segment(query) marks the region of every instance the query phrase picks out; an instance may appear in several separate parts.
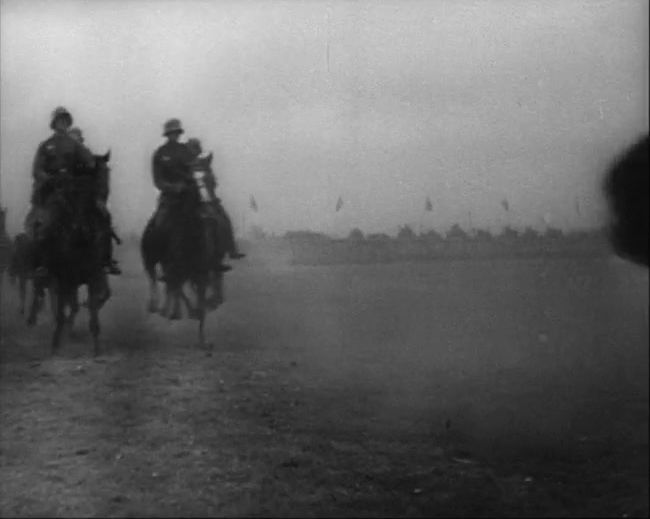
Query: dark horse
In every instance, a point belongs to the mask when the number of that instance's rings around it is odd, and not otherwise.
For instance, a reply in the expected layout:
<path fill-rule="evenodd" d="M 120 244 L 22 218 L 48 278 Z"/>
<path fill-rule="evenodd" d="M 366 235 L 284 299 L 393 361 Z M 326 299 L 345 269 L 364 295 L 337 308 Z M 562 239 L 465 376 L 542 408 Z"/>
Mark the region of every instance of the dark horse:
<path fill-rule="evenodd" d="M 26 233 L 19 233 L 14 239 L 11 249 L 11 253 L 8 267 L 8 271 L 10 279 L 13 285 L 18 279 L 19 298 L 20 296 L 19 309 L 20 314 L 24 314 L 26 294 L 28 280 L 32 279 L 33 271 L 33 267 L 32 263 L 33 255 L 32 251 L 33 243 L 29 238 Z"/>
<path fill-rule="evenodd" d="M 19 233 L 13 241 L 9 266 L 9 276 L 12 284 L 18 282 L 19 302 L 19 314 L 24 315 L 28 285 L 31 281 L 31 291 L 32 297 L 27 322 L 30 326 L 36 324 L 38 312 L 44 307 L 45 291 L 49 292 L 51 311 L 55 310 L 56 303 L 53 292 L 48 289 L 48 279 L 35 279 L 35 242 L 25 233 Z M 66 320 L 71 327 L 80 306 L 75 301 Z"/>
<path fill-rule="evenodd" d="M 603 187 L 610 206 L 610 238 L 616 252 L 620 256 L 647 267 L 649 263 L 648 241 L 649 237 L 649 208 L 650 204 L 649 185 L 649 137 L 647 134 L 626 149 L 614 160 L 607 173 Z"/>
<path fill-rule="evenodd" d="M 66 321 L 66 310 L 75 308 L 77 304 L 77 290 L 82 285 L 87 285 L 88 293 L 89 327 L 93 338 L 94 354 L 99 354 L 99 311 L 110 295 L 107 279 L 102 260 L 105 256 L 106 241 L 103 228 L 97 215 L 96 202 L 97 179 L 107 174 L 110 152 L 102 156 L 95 156 L 96 165 L 94 170 L 79 170 L 71 177 L 53 179 L 53 190 L 48 203 L 52 224 L 44 245 L 46 257 L 45 263 L 49 272 L 49 289 L 54 294 L 56 302 L 56 325 L 52 340 L 52 352 L 56 352 L 60 345 L 61 332 Z"/>
<path fill-rule="evenodd" d="M 141 250 L 144 266 L 150 282 L 149 312 L 159 312 L 170 319 L 178 319 L 182 317 L 181 302 L 185 303 L 189 316 L 199 321 L 199 345 L 204 345 L 204 326 L 206 310 L 216 308 L 222 301 L 222 274 L 213 272 L 214 266 L 220 263 L 226 252 L 223 246 L 226 242 L 214 220 L 207 215 L 208 206 L 202 201 L 198 183 L 203 179 L 203 175 L 210 175 L 212 155 L 205 157 L 198 158 L 194 167 L 194 179 L 190 182 L 171 207 L 166 228 L 161 230 L 155 228 L 153 218 L 146 226 L 141 243 Z M 165 304 L 159 309 L 156 265 L 161 264 L 165 289 Z M 190 288 L 193 304 L 185 293 L 184 287 Z M 210 298 L 205 297 L 209 287 L 213 292 Z"/>

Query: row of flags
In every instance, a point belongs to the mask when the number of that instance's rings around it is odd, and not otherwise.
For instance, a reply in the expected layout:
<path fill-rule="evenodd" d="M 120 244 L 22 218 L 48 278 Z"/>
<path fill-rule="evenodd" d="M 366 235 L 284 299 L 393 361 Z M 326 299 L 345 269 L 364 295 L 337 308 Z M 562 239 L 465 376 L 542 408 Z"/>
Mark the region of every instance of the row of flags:
<path fill-rule="evenodd" d="M 250 195 L 249 206 L 254 212 L 258 212 L 259 208 L 257 203 L 253 195 Z M 428 212 L 433 211 L 433 206 L 430 197 L 426 197 L 424 210 Z M 335 205 L 335 211 L 338 212 L 342 209 L 344 204 L 343 200 L 340 195 Z M 501 205 L 506 212 L 510 212 L 510 205 L 507 199 L 505 198 L 501 201 Z M 575 209 L 577 214 L 580 215 L 582 214 L 578 197 L 575 197 Z"/>

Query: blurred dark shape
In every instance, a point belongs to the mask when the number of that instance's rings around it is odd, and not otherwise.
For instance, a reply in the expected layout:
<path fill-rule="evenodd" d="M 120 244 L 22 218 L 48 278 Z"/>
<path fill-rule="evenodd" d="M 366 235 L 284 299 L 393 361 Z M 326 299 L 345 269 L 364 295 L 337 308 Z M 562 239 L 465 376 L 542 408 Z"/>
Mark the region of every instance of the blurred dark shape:
<path fill-rule="evenodd" d="M 497 239 L 503 242 L 509 243 L 513 243 L 517 241 L 520 237 L 519 231 L 509 226 L 505 226 L 497 237 Z"/>
<path fill-rule="evenodd" d="M 6 210 L 1 208 L 0 209 L 0 278 L 8 265 L 10 260 L 11 241 L 5 230 L 5 222 Z"/>
<path fill-rule="evenodd" d="M 355 229 L 352 229 L 348 236 L 348 240 L 357 241 L 361 241 L 365 239 L 365 237 L 363 233 L 360 229 L 356 228 L 353 228 Z"/>
<path fill-rule="evenodd" d="M 408 225 L 404 225 L 399 228 L 397 235 L 397 238 L 403 240 L 410 240 L 416 238 L 416 235 L 412 228 Z"/>
<path fill-rule="evenodd" d="M 455 239 L 464 240 L 468 238 L 468 234 L 461 228 L 459 224 L 455 223 L 446 234 L 446 239 Z"/>
<path fill-rule="evenodd" d="M 636 263 L 648 266 L 648 224 L 649 216 L 648 207 L 649 203 L 648 164 L 648 145 L 649 137 L 646 135 L 628 148 L 614 161 L 607 174 L 604 185 L 604 190 L 609 204 L 611 221 L 609 227 L 610 239 L 615 250 L 618 255 Z"/>
<path fill-rule="evenodd" d="M 561 240 L 564 236 L 564 234 L 562 230 L 557 228 L 552 227 L 548 227 L 544 233 L 544 237 L 548 240 Z"/>

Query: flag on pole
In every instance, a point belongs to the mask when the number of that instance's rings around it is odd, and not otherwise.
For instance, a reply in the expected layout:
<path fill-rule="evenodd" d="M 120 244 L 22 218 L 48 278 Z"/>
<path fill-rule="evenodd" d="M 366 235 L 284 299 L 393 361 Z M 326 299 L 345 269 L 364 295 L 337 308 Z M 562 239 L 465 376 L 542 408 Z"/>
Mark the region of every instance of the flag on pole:
<path fill-rule="evenodd" d="M 431 201 L 429 197 L 426 198 L 425 207 L 425 211 L 432 211 L 432 205 Z"/>
<path fill-rule="evenodd" d="M 259 211 L 258 210 L 258 207 L 255 199 L 253 195 L 250 195 L 250 208 L 255 212 Z"/>
<path fill-rule="evenodd" d="M 504 210 L 508 212 L 509 210 L 509 204 L 507 200 L 507 199 L 504 198 L 501 203 L 502 207 L 503 205 Z"/>
<path fill-rule="evenodd" d="M 339 197 L 337 201 L 336 208 L 336 212 L 338 212 L 343 206 L 343 201 L 341 197 Z"/>

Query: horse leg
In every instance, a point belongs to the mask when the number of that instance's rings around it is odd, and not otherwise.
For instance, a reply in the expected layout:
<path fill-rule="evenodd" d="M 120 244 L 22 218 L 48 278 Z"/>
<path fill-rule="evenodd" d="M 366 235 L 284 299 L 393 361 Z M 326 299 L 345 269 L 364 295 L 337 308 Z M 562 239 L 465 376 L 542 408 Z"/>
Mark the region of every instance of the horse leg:
<path fill-rule="evenodd" d="M 52 287 L 48 287 L 50 309 L 52 313 L 53 319 L 56 320 L 57 297 L 57 292 Z"/>
<path fill-rule="evenodd" d="M 196 317 L 199 322 L 198 330 L 199 342 L 199 347 L 204 349 L 205 345 L 205 338 L 204 329 L 206 310 L 206 284 L 207 283 L 203 282 L 198 283 L 196 288 L 197 292 L 197 300 Z"/>
<path fill-rule="evenodd" d="M 106 303 L 111 296 L 111 290 L 108 282 L 108 278 L 107 274 L 103 273 L 99 275 L 96 287 L 97 299 L 96 303 L 98 311 Z M 90 288 L 88 288 L 88 300 L 90 300 L 91 295 Z M 90 287 L 90 284 L 87 286 Z"/>
<path fill-rule="evenodd" d="M 186 307 L 190 318 L 197 319 L 199 318 L 199 311 L 198 307 L 194 307 L 182 288 L 181 288 L 180 292 L 180 296 Z"/>
<path fill-rule="evenodd" d="M 89 306 L 90 319 L 89 320 L 89 328 L 91 332 L 93 341 L 93 351 L 95 357 L 99 355 L 101 351 L 99 340 L 100 327 L 99 318 L 99 309 L 97 304 L 91 302 Z"/>
<path fill-rule="evenodd" d="M 25 311 L 25 307 L 26 291 L 27 279 L 25 275 L 19 274 L 19 286 L 18 284 L 19 291 L 19 313 L 24 316 Z"/>
<path fill-rule="evenodd" d="M 61 335 L 65 322 L 65 308 L 67 300 L 67 295 L 61 291 L 59 291 L 56 306 L 56 319 L 55 328 L 52 339 L 51 347 L 52 355 L 54 355 L 58 352 L 60 345 Z"/>
<path fill-rule="evenodd" d="M 77 314 L 79 310 L 79 303 L 78 288 L 72 294 L 70 304 L 70 311 L 67 320 L 67 325 L 70 330 L 74 326 L 74 322 Z"/>
<path fill-rule="evenodd" d="M 39 310 L 40 304 L 39 297 L 39 291 L 37 286 L 39 282 L 35 278 L 32 282 L 32 290 L 31 288 L 32 296 L 32 300 L 30 305 L 30 309 L 27 321 L 27 326 L 34 326 L 37 322 L 37 317 Z"/>
<path fill-rule="evenodd" d="M 88 284 L 88 299 L 89 321 L 89 329 L 91 333 L 93 342 L 93 353 L 96 358 L 101 353 L 101 349 L 99 339 L 100 328 L 99 315 L 99 310 L 105 301 L 104 296 L 105 290 L 107 289 L 106 285 L 105 276 L 100 276 L 100 278 L 91 283 Z"/>
<path fill-rule="evenodd" d="M 148 306 L 148 312 L 154 313 L 159 311 L 159 298 L 157 281 L 158 277 L 156 270 L 156 266 L 159 262 L 160 257 L 159 240 L 156 239 L 154 227 L 154 221 L 152 218 L 147 224 L 144 231 L 140 246 L 141 254 L 145 271 L 149 280 L 150 294 Z"/>
<path fill-rule="evenodd" d="M 152 276 L 151 273 L 148 273 L 149 279 L 150 296 L 148 306 L 148 310 L 150 313 L 154 313 L 158 311 L 159 307 L 159 303 L 158 301 L 159 297 L 158 290 L 158 285 L 155 276 L 155 271 Z"/>
<path fill-rule="evenodd" d="M 215 309 L 223 303 L 223 273 L 213 273 L 211 279 L 211 286 L 212 294 L 210 298 L 206 301 L 207 308 L 211 309 Z"/>
<path fill-rule="evenodd" d="M 172 306 L 172 311 L 169 317 L 170 320 L 179 320 L 182 318 L 181 303 L 181 299 L 180 292 L 182 291 L 182 287 L 178 288 L 175 287 L 171 294 L 172 296 L 171 300 Z"/>
<path fill-rule="evenodd" d="M 166 283 L 165 286 L 164 301 L 159 310 L 160 315 L 164 317 L 168 317 L 170 313 L 171 305 L 171 289 Z"/>

